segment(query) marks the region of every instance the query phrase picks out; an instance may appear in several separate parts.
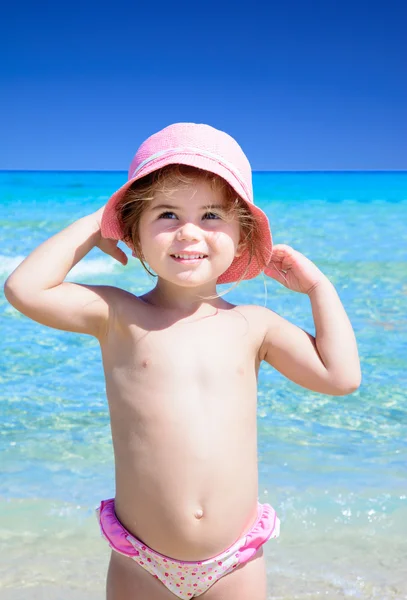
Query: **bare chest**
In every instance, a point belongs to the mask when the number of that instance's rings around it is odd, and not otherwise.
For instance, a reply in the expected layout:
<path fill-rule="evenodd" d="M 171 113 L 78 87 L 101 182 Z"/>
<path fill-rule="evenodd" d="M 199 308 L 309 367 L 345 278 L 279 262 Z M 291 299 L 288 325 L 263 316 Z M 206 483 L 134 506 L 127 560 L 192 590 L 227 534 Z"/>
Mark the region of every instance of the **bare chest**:
<path fill-rule="evenodd" d="M 171 323 L 157 323 L 152 327 L 147 328 L 129 324 L 128 330 L 117 343 L 112 356 L 121 377 L 129 377 L 133 380 L 149 380 L 150 384 L 162 385 L 164 381 L 167 386 L 180 385 L 181 381 L 201 385 L 228 380 L 230 384 L 255 373 L 258 366 L 258 358 L 259 340 L 255 330 L 242 315 L 228 315 Z"/>

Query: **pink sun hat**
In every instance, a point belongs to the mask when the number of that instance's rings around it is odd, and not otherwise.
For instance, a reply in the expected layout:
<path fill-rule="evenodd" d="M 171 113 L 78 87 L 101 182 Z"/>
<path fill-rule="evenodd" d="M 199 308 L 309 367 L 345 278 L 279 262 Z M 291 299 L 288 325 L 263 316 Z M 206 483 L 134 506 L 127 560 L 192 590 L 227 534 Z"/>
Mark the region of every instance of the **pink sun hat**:
<path fill-rule="evenodd" d="M 268 218 L 262 210 L 253 204 L 252 173 L 250 163 L 238 143 L 228 134 L 205 124 L 185 123 L 177 123 L 167 127 L 152 135 L 140 145 L 130 165 L 127 182 L 113 194 L 107 203 L 102 217 L 101 232 L 103 237 L 123 241 L 123 231 L 116 212 L 116 207 L 132 184 L 143 177 L 170 164 L 180 164 L 192 166 L 215 174 L 226 180 L 244 201 L 256 219 L 261 241 L 262 254 L 266 260 L 266 264 L 261 264 L 254 255 L 250 261 L 249 249 L 245 250 L 240 256 L 235 258 L 229 268 L 218 278 L 217 283 L 229 283 L 238 281 L 243 275 L 243 279 L 252 279 L 262 272 L 271 258 L 272 246 L 272 238 Z M 132 245 L 127 243 L 130 248 L 134 252 Z"/>

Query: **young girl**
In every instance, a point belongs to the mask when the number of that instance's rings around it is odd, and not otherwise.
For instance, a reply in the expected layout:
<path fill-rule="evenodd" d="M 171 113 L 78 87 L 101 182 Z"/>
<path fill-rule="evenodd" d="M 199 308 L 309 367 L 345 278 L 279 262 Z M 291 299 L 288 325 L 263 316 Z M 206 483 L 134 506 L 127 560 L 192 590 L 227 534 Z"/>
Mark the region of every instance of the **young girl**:
<path fill-rule="evenodd" d="M 116 498 L 102 501 L 97 512 L 101 530 L 112 549 L 107 581 L 107 600 L 160 600 L 199 597 L 206 600 L 266 600 L 266 573 L 262 544 L 279 534 L 279 520 L 271 505 L 258 503 L 256 419 L 257 374 L 263 360 L 301 386 L 324 394 L 347 395 L 360 385 L 360 368 L 353 330 L 334 287 L 313 263 L 289 246 L 273 246 L 267 217 L 253 202 L 250 165 L 235 139 L 207 125 L 178 123 L 155 134 L 142 144 L 131 163 L 128 182 L 113 195 L 105 207 L 79 220 L 37 247 L 10 276 L 5 285 L 6 298 L 22 313 L 47 326 L 96 336 L 101 346 L 110 413 L 116 471 Z M 316 338 L 265 308 L 252 305 L 234 306 L 217 293 L 217 283 L 232 283 L 257 276 L 262 271 L 290 289 L 309 295 L 315 324 Z M 116 246 L 120 238 L 156 279 L 155 287 L 140 297 L 115 287 L 83 285 L 63 281 L 74 265 L 96 246 L 126 266 L 128 256 Z"/>

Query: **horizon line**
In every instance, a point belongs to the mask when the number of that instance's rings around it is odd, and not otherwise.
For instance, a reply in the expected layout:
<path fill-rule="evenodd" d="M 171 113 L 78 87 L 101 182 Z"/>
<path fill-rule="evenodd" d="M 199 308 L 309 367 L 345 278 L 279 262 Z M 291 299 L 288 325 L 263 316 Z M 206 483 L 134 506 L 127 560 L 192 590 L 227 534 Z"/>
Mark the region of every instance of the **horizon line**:
<path fill-rule="evenodd" d="M 368 173 L 407 173 L 407 168 L 405 169 L 291 169 L 283 170 L 279 169 L 267 170 L 252 170 L 253 174 L 287 173 Z M 127 170 L 113 170 L 105 169 L 101 170 L 93 169 L 0 169 L 0 173 L 88 173 L 111 174 L 116 173 L 118 174 L 127 173 Z"/>

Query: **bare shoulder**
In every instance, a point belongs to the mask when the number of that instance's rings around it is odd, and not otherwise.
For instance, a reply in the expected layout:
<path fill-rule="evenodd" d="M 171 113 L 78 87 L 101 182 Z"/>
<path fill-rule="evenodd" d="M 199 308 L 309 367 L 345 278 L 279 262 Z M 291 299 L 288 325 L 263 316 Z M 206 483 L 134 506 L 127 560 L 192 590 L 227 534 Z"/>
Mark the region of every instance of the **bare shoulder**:
<path fill-rule="evenodd" d="M 142 298 L 127 290 L 120 288 L 111 288 L 110 292 L 111 296 L 110 299 L 116 322 L 124 325 L 130 323 L 128 321 L 137 323 L 142 317 L 148 307 Z"/>
<path fill-rule="evenodd" d="M 239 305 L 234 308 L 234 310 L 246 319 L 248 325 L 248 329 L 256 345 L 260 356 L 266 334 L 275 327 L 281 326 L 281 321 L 284 321 L 278 314 L 267 308 L 256 305 Z"/>
<path fill-rule="evenodd" d="M 140 333 L 161 329 L 165 329 L 171 321 L 162 310 L 148 301 L 148 292 L 139 296 L 127 290 L 120 289 L 116 292 L 110 325 L 110 331 L 115 330 L 125 336 L 132 335 L 137 331 Z"/>
<path fill-rule="evenodd" d="M 126 339 L 135 337 L 137 339 L 147 331 L 154 329 L 154 321 L 153 307 L 147 303 L 139 296 L 132 292 L 122 288 L 106 286 L 103 291 L 104 299 L 108 307 L 108 317 L 106 321 L 104 329 L 98 337 L 100 343 L 102 347 L 108 347 L 112 344 L 119 344 Z"/>
<path fill-rule="evenodd" d="M 268 308 L 256 305 L 240 305 L 235 307 L 235 310 L 239 312 L 247 318 L 252 326 L 258 328 L 265 330 L 271 325 L 275 323 L 277 325 L 281 320 L 285 321 L 277 313 Z"/>
<path fill-rule="evenodd" d="M 242 305 L 235 308 L 247 319 L 249 325 L 258 345 L 259 359 L 264 360 L 266 353 L 266 349 L 273 339 L 277 344 L 277 340 L 287 334 L 293 325 L 274 311 L 268 308 L 256 305 Z"/>

